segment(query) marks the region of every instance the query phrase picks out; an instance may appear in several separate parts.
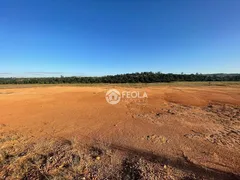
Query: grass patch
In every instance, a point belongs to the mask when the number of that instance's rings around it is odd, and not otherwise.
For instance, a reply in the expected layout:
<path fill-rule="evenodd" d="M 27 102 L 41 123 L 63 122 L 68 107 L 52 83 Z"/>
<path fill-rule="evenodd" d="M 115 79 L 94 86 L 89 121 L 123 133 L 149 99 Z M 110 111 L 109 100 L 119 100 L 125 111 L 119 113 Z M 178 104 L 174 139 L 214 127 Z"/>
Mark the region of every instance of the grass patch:
<path fill-rule="evenodd" d="M 191 163 L 182 158 L 173 159 L 147 152 L 142 152 L 135 149 L 129 149 L 107 143 L 102 141 L 94 140 L 88 143 L 76 138 L 71 139 L 57 138 L 44 138 L 36 140 L 19 135 L 17 132 L 11 131 L 4 131 L 4 127 L 0 127 L 0 138 L 5 140 L 0 141 L 0 179 L 19 179 L 23 180 L 27 179 L 52 180 L 64 179 L 77 180 L 107 180 L 119 179 L 126 180 L 150 180 L 161 179 L 165 180 L 180 179 L 234 179 L 238 178 L 237 176 L 211 170 Z"/>
<path fill-rule="evenodd" d="M 133 87 L 137 88 L 146 87 L 165 86 L 210 86 L 240 86 L 240 82 L 238 81 L 221 81 L 201 82 L 187 82 L 183 81 L 185 82 L 179 82 L 159 83 L 118 83 L 120 84 L 112 83 L 113 84 L 107 83 L 100 83 L 86 84 L 82 83 L 76 84 L 8 84 L 6 85 L 2 84 L 0 85 L 0 89 L 4 89 L 21 88 L 43 87 L 88 87 Z"/>

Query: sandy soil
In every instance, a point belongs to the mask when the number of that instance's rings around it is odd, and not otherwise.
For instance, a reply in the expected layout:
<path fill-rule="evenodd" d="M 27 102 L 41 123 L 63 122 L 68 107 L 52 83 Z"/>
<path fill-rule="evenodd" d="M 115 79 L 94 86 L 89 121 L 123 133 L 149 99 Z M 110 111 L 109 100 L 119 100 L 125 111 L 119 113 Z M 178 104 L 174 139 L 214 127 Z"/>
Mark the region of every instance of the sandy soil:
<path fill-rule="evenodd" d="M 111 143 L 113 147 L 145 156 L 153 158 L 166 158 L 168 164 L 174 166 L 179 160 L 187 161 L 191 165 L 182 167 L 187 170 L 198 171 L 198 173 L 204 173 L 206 168 L 212 170 L 215 175 L 227 173 L 234 173 L 238 179 L 240 174 L 240 87 L 219 87 L 215 86 L 207 87 L 188 87 L 166 86 L 157 86 L 138 88 L 114 87 L 120 91 L 136 91 L 145 92 L 149 95 L 147 100 L 125 99 L 116 105 L 111 105 L 106 102 L 105 97 L 105 93 L 110 89 L 109 86 L 93 87 L 70 87 L 40 87 L 9 89 L 0 89 L 0 123 L 6 130 L 16 130 L 23 134 L 37 139 L 41 137 L 75 137 L 83 140 L 96 139 L 100 138 Z"/>

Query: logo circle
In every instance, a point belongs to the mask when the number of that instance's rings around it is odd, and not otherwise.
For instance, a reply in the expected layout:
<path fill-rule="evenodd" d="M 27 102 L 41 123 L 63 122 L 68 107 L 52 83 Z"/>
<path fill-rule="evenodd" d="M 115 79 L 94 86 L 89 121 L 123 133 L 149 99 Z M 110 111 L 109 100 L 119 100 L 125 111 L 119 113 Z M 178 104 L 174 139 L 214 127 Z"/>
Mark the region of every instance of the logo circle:
<path fill-rule="evenodd" d="M 111 89 L 109 90 L 108 90 L 105 96 L 107 102 L 110 104 L 114 105 L 120 102 L 121 98 L 121 95 L 119 91 L 115 89 Z"/>

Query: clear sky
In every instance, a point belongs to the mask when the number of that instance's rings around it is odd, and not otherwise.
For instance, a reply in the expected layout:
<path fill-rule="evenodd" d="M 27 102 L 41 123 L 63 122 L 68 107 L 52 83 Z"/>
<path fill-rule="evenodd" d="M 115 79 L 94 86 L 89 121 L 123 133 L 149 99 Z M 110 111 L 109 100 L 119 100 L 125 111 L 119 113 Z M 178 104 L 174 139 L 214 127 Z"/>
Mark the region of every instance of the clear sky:
<path fill-rule="evenodd" d="M 0 0 L 0 76 L 61 76 L 81 75 L 90 76 L 148 71 L 171 73 L 215 73 L 219 72 L 234 73 L 240 73 L 240 0 Z"/>

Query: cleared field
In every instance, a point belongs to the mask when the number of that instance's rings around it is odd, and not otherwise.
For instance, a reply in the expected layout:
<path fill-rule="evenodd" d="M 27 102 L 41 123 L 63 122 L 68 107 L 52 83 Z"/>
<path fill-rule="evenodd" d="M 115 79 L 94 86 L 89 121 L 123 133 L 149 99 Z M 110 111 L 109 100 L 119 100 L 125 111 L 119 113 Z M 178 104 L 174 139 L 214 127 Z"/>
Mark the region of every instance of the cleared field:
<path fill-rule="evenodd" d="M 64 85 L 60 86 L 46 85 L 46 88 L 39 85 L 29 87 L 29 85 L 0 86 L 0 97 L 1 151 L 12 153 L 8 148 L 21 145 L 25 154 L 19 157 L 24 158 L 30 152 L 23 149 L 29 144 L 59 138 L 68 139 L 84 143 L 95 142 L 107 143 L 109 148 L 124 154 L 132 154 L 140 157 L 140 164 L 149 163 L 155 174 L 163 179 L 203 178 L 224 179 L 238 179 L 240 175 L 240 89 L 239 83 L 223 82 L 214 82 L 210 83 L 177 83 L 142 85 L 143 84 L 107 85 L 101 84 L 89 87 Z M 135 91 L 146 92 L 148 96 L 147 100 L 141 101 L 126 98 L 116 105 L 109 105 L 105 99 L 105 93 L 112 88 L 122 91 Z M 2 177 L 6 176 L 8 164 L 2 157 Z M 155 172 L 156 167 L 160 172 Z M 45 170 L 39 170 L 42 174 Z"/>

